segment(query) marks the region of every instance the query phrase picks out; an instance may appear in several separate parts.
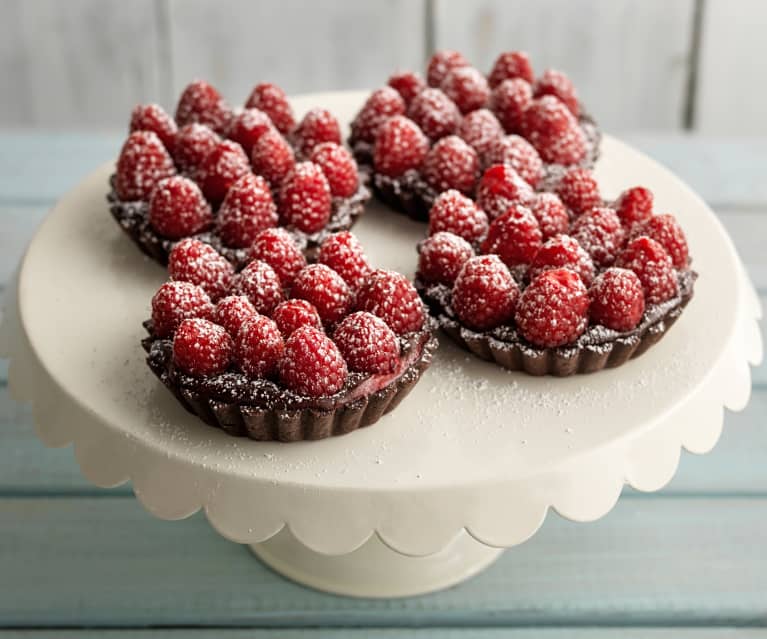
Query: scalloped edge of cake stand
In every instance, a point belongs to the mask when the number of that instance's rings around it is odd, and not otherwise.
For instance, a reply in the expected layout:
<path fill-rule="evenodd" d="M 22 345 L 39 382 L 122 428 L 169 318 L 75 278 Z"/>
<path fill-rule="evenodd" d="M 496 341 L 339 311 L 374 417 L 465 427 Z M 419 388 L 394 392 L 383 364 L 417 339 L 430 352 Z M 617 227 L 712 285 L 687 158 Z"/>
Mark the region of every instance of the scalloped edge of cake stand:
<path fill-rule="evenodd" d="M 39 362 L 19 322 L 15 285 L 10 288 L 0 329 L 0 354 L 10 357 L 9 384 L 13 397 L 32 404 L 37 435 L 47 446 L 58 447 L 72 444 L 83 475 L 97 485 L 106 487 L 132 481 L 136 497 L 152 514 L 165 519 L 181 519 L 203 509 L 212 526 L 226 538 L 249 545 L 256 556 L 280 574 L 305 585 L 336 594 L 364 597 L 401 597 L 431 592 L 463 582 L 491 564 L 505 549 L 523 542 L 539 530 L 550 507 L 568 520 L 592 521 L 604 516 L 615 504 L 625 483 L 641 491 L 657 491 L 674 476 L 682 449 L 701 454 L 712 449 L 721 434 L 725 409 L 742 410 L 749 400 L 751 385 L 750 367 L 762 361 L 762 340 L 757 321 L 761 316 L 760 302 L 740 263 L 742 301 L 739 325 L 734 331 L 731 346 L 692 397 L 663 421 L 663 428 L 652 428 L 631 439 L 599 449 L 572 461 L 568 468 L 555 469 L 528 482 L 521 482 L 490 492 L 487 501 L 473 513 L 444 519 L 439 530 L 433 521 L 426 528 L 429 534 L 403 537 L 401 529 L 372 521 L 356 527 L 356 537 L 341 533 L 334 538 L 323 525 L 315 536 L 306 521 L 280 521 L 267 517 L 258 528 L 239 526 L 212 492 L 167 491 L 168 476 L 181 472 L 173 483 L 176 488 L 190 477 L 182 469 L 148 463 L 137 446 L 103 428 L 88 428 L 97 422 L 55 385 Z M 397 518 L 415 517 L 405 529 L 412 532 L 419 529 L 416 509 L 399 509 Z M 514 503 L 513 517 L 498 515 Z M 355 507 L 355 500 L 349 500 L 350 513 Z M 228 504 L 237 503 L 237 499 L 225 499 Z M 505 498 L 501 504 L 496 497 L 502 494 Z M 434 506 L 448 509 L 447 503 Z"/>

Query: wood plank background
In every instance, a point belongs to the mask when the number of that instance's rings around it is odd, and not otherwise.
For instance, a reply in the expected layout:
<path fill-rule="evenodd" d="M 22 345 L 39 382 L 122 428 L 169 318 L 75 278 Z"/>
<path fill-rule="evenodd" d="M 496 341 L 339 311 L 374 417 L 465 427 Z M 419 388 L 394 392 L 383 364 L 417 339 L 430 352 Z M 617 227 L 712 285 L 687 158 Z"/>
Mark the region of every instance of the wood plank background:
<path fill-rule="evenodd" d="M 553 0 L 312 0 L 251 1 L 245 0 L 134 0 L 129 3 L 118 0 L 3 0 L 0 24 L 0 128 L 33 127 L 95 129 L 124 128 L 130 107 L 137 101 L 157 101 L 171 108 L 182 87 L 193 77 L 206 77 L 236 104 L 242 101 L 255 82 L 270 79 L 292 93 L 381 85 L 394 68 L 421 68 L 433 48 L 459 47 L 477 67 L 487 71 L 498 51 L 517 48 L 529 51 L 538 70 L 551 66 L 566 70 L 576 82 L 584 100 L 607 130 L 692 130 L 720 134 L 767 134 L 767 88 L 761 79 L 767 76 L 767 41 L 763 36 L 767 7 L 763 0 Z"/>

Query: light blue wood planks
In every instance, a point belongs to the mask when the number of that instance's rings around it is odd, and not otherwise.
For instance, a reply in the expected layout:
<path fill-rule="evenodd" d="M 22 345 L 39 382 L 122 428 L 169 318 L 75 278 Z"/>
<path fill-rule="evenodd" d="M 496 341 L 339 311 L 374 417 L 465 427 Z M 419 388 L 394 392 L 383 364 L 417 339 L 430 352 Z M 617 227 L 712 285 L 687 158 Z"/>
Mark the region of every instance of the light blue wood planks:
<path fill-rule="evenodd" d="M 371 85 L 383 85 L 395 69 L 423 68 L 426 55 L 425 41 L 426 25 L 425 0 L 324 0 L 320 3 L 301 0 L 281 0 L 278 4 L 237 0 L 224 0 L 212 4 L 203 0 L 169 0 L 168 5 L 168 35 L 174 92 L 177 96 L 189 81 L 197 77 L 208 79 L 234 104 L 242 104 L 255 84 L 264 81 L 275 82 L 291 93 L 359 88 Z"/>
<path fill-rule="evenodd" d="M 147 625 L 297 627 L 333 626 L 400 627 L 498 627 L 610 625 L 755 625 L 767 623 L 767 556 L 762 549 L 767 530 L 766 501 L 760 498 L 622 500 L 604 520 L 583 526 L 551 516 L 533 539 L 506 554 L 478 578 L 443 593 L 400 600 L 358 600 L 325 595 L 276 578 L 246 550 L 219 537 L 199 515 L 185 522 L 161 522 L 148 515 L 134 500 L 63 498 L 59 499 L 0 499 L 0 592 L 0 618 L 5 626 L 65 627 L 69 626 L 138 627 Z"/>

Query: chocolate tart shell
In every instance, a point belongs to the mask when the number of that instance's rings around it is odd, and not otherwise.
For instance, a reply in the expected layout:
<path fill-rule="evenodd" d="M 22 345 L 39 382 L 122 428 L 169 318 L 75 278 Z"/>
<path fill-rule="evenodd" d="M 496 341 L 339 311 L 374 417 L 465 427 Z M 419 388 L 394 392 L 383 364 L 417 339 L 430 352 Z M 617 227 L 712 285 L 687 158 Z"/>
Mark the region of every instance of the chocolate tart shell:
<path fill-rule="evenodd" d="M 445 288 L 425 286 L 422 282 L 416 280 L 416 286 L 442 331 L 462 347 L 482 359 L 493 362 L 511 371 L 521 371 L 534 376 L 549 375 L 559 377 L 592 373 L 619 366 L 631 359 L 638 357 L 662 339 L 693 297 L 696 272 L 689 270 L 678 272 L 681 293 L 673 299 L 648 309 L 638 327 L 632 331 L 620 333 L 599 327 L 590 327 L 580 341 L 572 345 L 554 348 L 539 348 L 527 342 L 511 328 L 508 336 L 498 335 L 496 331 L 476 332 L 462 325 L 445 303 Z"/>
<path fill-rule="evenodd" d="M 277 386 L 268 382 L 263 383 L 267 392 L 247 400 L 237 399 L 231 389 L 255 383 L 240 373 L 227 373 L 219 377 L 228 379 L 218 391 L 202 382 L 180 373 L 172 366 L 172 341 L 150 337 L 143 341 L 149 367 L 185 408 L 208 424 L 221 429 L 232 436 L 246 437 L 259 441 L 295 442 L 305 440 L 316 440 L 348 433 L 375 423 L 384 415 L 395 409 L 409 393 L 431 363 L 439 342 L 430 331 L 423 331 L 410 337 L 412 348 L 420 348 L 420 353 L 401 375 L 379 390 L 355 400 L 344 401 L 352 389 L 345 386 L 336 396 L 314 400 L 296 397 L 284 400 L 272 392 Z M 364 376 L 357 374 L 358 382 L 364 382 Z M 151 321 L 145 324 L 151 333 Z"/>
<path fill-rule="evenodd" d="M 357 162 L 361 173 L 365 175 L 369 185 L 374 194 L 380 201 L 418 221 L 427 222 L 429 218 L 429 211 L 439 193 L 425 182 L 417 170 L 411 170 L 400 176 L 395 178 L 375 173 L 372 162 L 373 146 L 369 143 L 350 139 L 349 144 Z M 583 114 L 578 119 L 587 141 L 587 155 L 577 166 L 592 169 L 598 159 L 601 140 L 601 131 L 591 116 Z M 563 174 L 571 167 L 557 164 L 544 164 L 544 178 L 538 187 L 539 191 L 552 191 Z"/>
<path fill-rule="evenodd" d="M 110 179 L 110 190 L 107 196 L 110 212 L 122 229 L 145 254 L 162 265 L 167 265 L 169 253 L 178 240 L 172 240 L 162 237 L 153 230 L 148 220 L 148 202 L 140 200 L 136 201 L 121 201 L 114 190 L 114 174 Z M 372 196 L 361 175 L 360 185 L 356 193 L 349 198 L 333 198 L 331 218 L 327 226 L 318 233 L 308 234 L 292 228 L 287 228 L 303 251 L 309 261 L 313 261 L 318 253 L 320 244 L 330 234 L 351 229 L 364 212 L 366 203 Z M 247 261 L 247 249 L 239 249 L 225 246 L 218 235 L 210 230 L 190 236 L 211 245 L 237 268 L 244 266 Z"/>

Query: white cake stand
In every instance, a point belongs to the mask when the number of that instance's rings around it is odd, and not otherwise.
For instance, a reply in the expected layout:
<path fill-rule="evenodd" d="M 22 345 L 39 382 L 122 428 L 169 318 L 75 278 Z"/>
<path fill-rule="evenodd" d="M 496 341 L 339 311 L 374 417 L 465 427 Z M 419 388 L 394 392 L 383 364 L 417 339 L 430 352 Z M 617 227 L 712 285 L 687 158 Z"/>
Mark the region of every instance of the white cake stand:
<path fill-rule="evenodd" d="M 32 402 L 38 435 L 48 447 L 73 444 L 82 472 L 91 482 L 108 488 L 132 480 L 136 496 L 155 516 L 179 520 L 203 508 L 212 525 L 226 538 L 249 545 L 264 562 L 292 579 L 327 591 L 349 595 L 390 597 L 424 593 L 455 584 L 482 570 L 505 549 L 525 541 L 539 528 L 549 508 L 570 519 L 586 522 L 603 516 L 614 505 L 625 483 L 646 491 L 660 489 L 674 474 L 682 448 L 702 454 L 713 447 L 721 431 L 724 407 L 741 410 L 750 396 L 750 364 L 760 360 L 759 304 L 731 242 L 715 216 L 696 195 L 663 167 L 608 136 L 596 174 L 608 197 L 635 183 L 651 186 L 660 210 L 675 212 L 687 232 L 699 277 L 694 300 L 668 335 L 645 355 L 615 370 L 565 379 L 537 378 L 511 373 L 461 351 L 445 338 L 432 367 L 401 407 L 372 427 L 342 437 L 293 444 L 259 443 L 229 436 L 188 414 L 146 368 L 140 342 L 151 296 L 166 276 L 162 269 L 141 255 L 107 213 L 104 196 L 111 165 L 102 166 L 62 199 L 39 229 L 20 267 L 17 290 L 6 313 L 4 351 L 11 358 L 10 385 L 15 397 Z M 414 244 L 424 234 L 424 227 L 375 204 L 356 228 L 375 264 L 413 273 L 416 260 Z M 365 97 L 360 92 L 308 96 L 294 102 L 299 113 L 312 105 L 325 105 L 347 122 Z"/>

